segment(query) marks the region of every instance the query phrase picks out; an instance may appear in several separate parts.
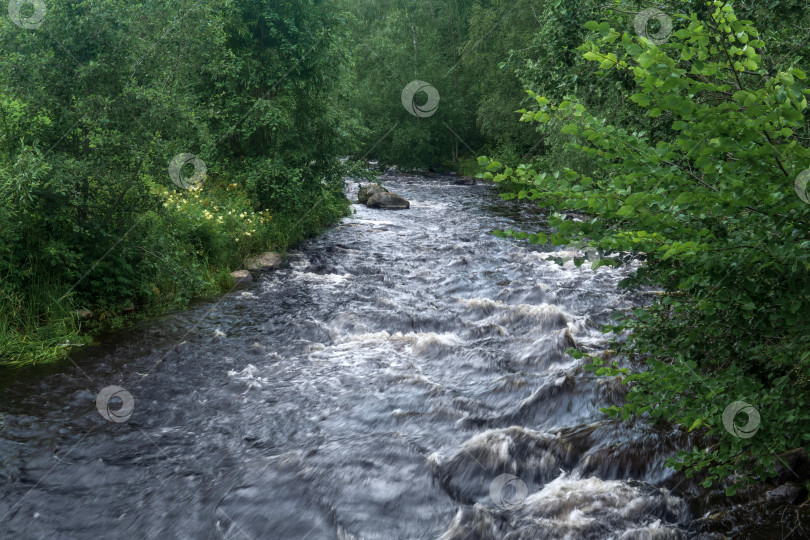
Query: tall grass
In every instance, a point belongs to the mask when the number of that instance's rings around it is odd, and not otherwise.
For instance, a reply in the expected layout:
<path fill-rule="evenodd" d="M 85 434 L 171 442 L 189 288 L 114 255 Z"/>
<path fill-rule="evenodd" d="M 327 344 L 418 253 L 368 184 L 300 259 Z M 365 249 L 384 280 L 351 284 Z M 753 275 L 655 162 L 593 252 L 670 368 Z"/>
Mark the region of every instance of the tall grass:
<path fill-rule="evenodd" d="M 23 295 L 0 289 L 0 366 L 26 367 L 54 361 L 64 357 L 70 346 L 86 342 L 88 337 L 80 335 L 79 323 L 70 299 L 58 300 L 59 293 L 65 289 L 61 284 L 49 283 L 45 278 L 34 279 Z"/>
<path fill-rule="evenodd" d="M 64 292 L 70 288 L 63 283 L 49 280 L 45 272 L 41 271 L 25 283 L 24 288 L 12 287 L 8 278 L 0 281 L 0 371 L 52 364 L 65 358 L 73 346 L 90 342 L 93 334 L 124 327 L 136 320 L 183 308 L 192 300 L 220 293 L 231 288 L 233 282 L 229 271 L 240 268 L 245 257 L 269 249 L 283 253 L 305 239 L 316 235 L 346 215 L 350 204 L 341 195 L 326 192 L 302 213 L 281 212 L 264 219 L 257 218 L 265 214 L 252 212 L 248 197 L 237 190 L 213 190 L 200 197 L 172 193 L 173 211 L 149 216 L 145 223 L 144 239 L 137 245 L 128 248 L 141 255 L 142 262 L 137 266 L 137 280 L 131 287 L 131 303 L 138 308 L 134 315 L 122 316 L 122 297 L 83 287 L 65 297 Z M 95 315 L 92 321 L 81 322 L 76 308 L 89 308 Z M 210 215 L 215 210 L 230 217 L 219 222 L 215 217 L 200 219 L 199 215 Z M 176 205 L 179 197 L 184 197 L 179 210 Z"/>

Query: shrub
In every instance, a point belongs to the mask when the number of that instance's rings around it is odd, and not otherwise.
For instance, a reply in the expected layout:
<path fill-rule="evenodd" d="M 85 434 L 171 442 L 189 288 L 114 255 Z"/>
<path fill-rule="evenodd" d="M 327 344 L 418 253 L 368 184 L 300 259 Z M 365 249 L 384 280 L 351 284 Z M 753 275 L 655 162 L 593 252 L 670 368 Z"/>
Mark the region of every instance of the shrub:
<path fill-rule="evenodd" d="M 783 453 L 805 446 L 810 438 L 809 388 L 810 368 L 810 272 L 810 206 L 797 196 L 793 181 L 810 163 L 810 153 L 799 136 L 807 105 L 806 74 L 789 61 L 769 70 L 763 56 L 766 48 L 752 22 L 739 20 L 727 2 L 710 2 L 707 12 L 677 18 L 678 28 L 668 43 L 657 46 L 648 40 L 617 32 L 606 22 L 589 22 L 587 27 L 599 35 L 579 48 L 586 59 L 597 62 L 604 72 L 619 70 L 632 75 L 637 91 L 629 98 L 640 115 L 666 123 L 655 135 L 614 125 L 593 116 L 574 97 L 555 103 L 535 94 L 537 108 L 524 112 L 522 120 L 556 125 L 573 140 L 570 147 L 594 160 L 597 166 L 591 176 L 569 168 L 548 175 L 525 165 L 513 169 L 482 157 L 488 178 L 519 183 L 519 190 L 506 196 L 531 199 L 553 210 L 551 242 L 562 245 L 584 237 L 602 255 L 592 266 L 623 264 L 622 253 L 644 253 L 647 262 L 621 286 L 662 288 L 666 294 L 647 308 L 635 310 L 604 330 L 619 334 L 632 330 L 630 338 L 614 346 L 631 360 L 645 360 L 647 369 L 635 370 L 592 354 L 590 367 L 597 375 L 620 376 L 631 387 L 625 406 L 606 409 L 607 414 L 672 421 L 689 430 L 702 430 L 710 444 L 681 452 L 668 463 L 690 475 L 700 473 L 705 486 L 724 481 L 731 496 L 740 482 L 773 475 Z M 723 417 L 733 402 L 747 402 L 761 419 L 755 435 L 743 434 Z M 571 210 L 593 217 L 579 222 L 565 216 Z M 537 233 L 531 239 L 544 244 L 548 236 Z"/>

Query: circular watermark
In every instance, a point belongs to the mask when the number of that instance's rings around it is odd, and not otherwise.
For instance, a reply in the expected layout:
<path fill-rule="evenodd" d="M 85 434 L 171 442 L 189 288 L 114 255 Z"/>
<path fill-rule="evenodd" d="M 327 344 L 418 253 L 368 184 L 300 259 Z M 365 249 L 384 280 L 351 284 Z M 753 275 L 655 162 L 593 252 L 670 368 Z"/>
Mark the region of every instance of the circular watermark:
<path fill-rule="evenodd" d="M 672 32 L 672 22 L 669 16 L 658 8 L 648 8 L 639 13 L 635 18 L 633 23 L 636 33 L 640 36 L 646 38 L 656 45 L 662 44 L 670 39 Z M 653 20 L 657 21 L 659 25 L 659 29 L 654 33 L 649 33 L 648 26 Z"/>
<path fill-rule="evenodd" d="M 417 80 L 411 82 L 403 89 L 401 97 L 403 105 L 408 112 L 413 115 L 420 118 L 426 118 L 432 116 L 437 111 L 440 99 L 438 90 L 427 82 Z M 417 105 L 415 98 L 419 92 L 424 92 L 427 96 L 427 101 L 422 105 Z"/>
<path fill-rule="evenodd" d="M 43 0 L 10 0 L 8 8 L 8 13 L 11 20 L 15 25 L 25 29 L 37 29 L 42 25 L 46 12 L 46 6 Z M 27 16 L 22 13 L 27 11 L 30 12 Z"/>
<path fill-rule="evenodd" d="M 806 203 L 810 204 L 810 199 L 807 192 L 807 185 L 810 180 L 810 169 L 805 169 L 798 174 L 794 182 L 794 187 L 797 194 L 802 201 Z"/>
<path fill-rule="evenodd" d="M 119 386 L 111 385 L 102 389 L 97 396 L 96 405 L 98 411 L 102 417 L 111 422 L 120 423 L 126 422 L 131 416 L 134 410 L 134 398 L 128 391 Z M 120 407 L 114 410 L 111 407 L 111 400 L 116 397 L 120 399 L 122 403 Z"/>
<path fill-rule="evenodd" d="M 729 404 L 724 410 L 722 414 L 722 423 L 726 430 L 733 435 L 745 439 L 753 437 L 759 429 L 760 421 L 760 415 L 757 409 L 748 403 L 740 401 L 736 401 Z M 735 424 L 735 418 L 741 412 L 747 415 L 747 423 L 742 426 Z"/>
<path fill-rule="evenodd" d="M 508 473 L 497 476 L 490 484 L 489 490 L 490 496 L 495 505 L 504 510 L 511 510 L 521 506 L 528 494 L 528 486 L 518 477 Z"/>
<path fill-rule="evenodd" d="M 551 257 L 558 262 L 558 264 L 564 265 L 570 262 L 584 264 L 586 261 L 591 264 L 592 269 L 594 264 L 600 261 L 601 257 L 597 249 L 590 247 L 586 241 L 575 241 L 567 244 L 568 252 L 564 257 L 554 257 L 554 252 L 551 252 Z"/>
<path fill-rule="evenodd" d="M 169 168 L 169 173 L 172 180 L 176 185 L 182 189 L 186 189 L 200 185 L 205 180 L 207 169 L 205 163 L 194 154 L 186 153 L 181 153 L 174 157 L 170 163 Z M 194 174 L 189 177 L 183 176 L 181 169 L 188 164 L 194 166 Z"/>
<path fill-rule="evenodd" d="M 592 264 L 598 262 L 601 258 L 597 250 L 589 246 L 587 242 L 579 242 L 574 242 L 568 245 L 582 252 L 582 257 L 574 257 L 577 258 L 583 258 Z M 573 260 L 573 258 L 569 260 Z"/>

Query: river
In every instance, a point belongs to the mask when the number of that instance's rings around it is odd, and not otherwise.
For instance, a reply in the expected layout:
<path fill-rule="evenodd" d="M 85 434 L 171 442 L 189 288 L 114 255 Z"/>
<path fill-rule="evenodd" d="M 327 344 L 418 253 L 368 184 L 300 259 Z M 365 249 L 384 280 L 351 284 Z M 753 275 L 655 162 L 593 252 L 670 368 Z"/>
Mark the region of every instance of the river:
<path fill-rule="evenodd" d="M 401 175 L 384 177 L 385 185 L 412 201 L 407 211 L 372 210 L 360 205 L 342 223 L 290 253 L 288 265 L 244 287 L 190 309 L 101 339 L 101 343 L 75 352 L 69 365 L 47 376 L 21 379 L 4 390 L 0 413 L 0 535 L 4 538 L 156 538 L 300 539 L 655 538 L 685 538 L 698 518 L 688 485 L 662 462 L 684 439 L 676 430 L 610 419 L 598 409 L 621 401 L 625 389 L 614 381 L 592 377 L 564 351 L 573 343 L 589 352 L 609 346 L 599 327 L 615 314 L 645 302 L 645 295 L 617 290 L 617 284 L 632 268 L 560 266 L 549 260 L 553 248 L 494 237 L 493 228 L 543 229 L 543 213 L 500 199 L 489 185 L 455 186 L 448 177 Z M 99 391 L 112 384 L 124 388 L 135 400 L 131 416 L 124 422 L 104 420 L 95 405 Z"/>

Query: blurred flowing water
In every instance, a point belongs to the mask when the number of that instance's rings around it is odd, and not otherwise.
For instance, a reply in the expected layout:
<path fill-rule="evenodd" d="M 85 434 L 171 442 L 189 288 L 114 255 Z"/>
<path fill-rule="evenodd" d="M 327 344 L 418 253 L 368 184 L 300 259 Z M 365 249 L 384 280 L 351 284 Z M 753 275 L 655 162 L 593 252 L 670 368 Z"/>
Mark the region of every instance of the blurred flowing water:
<path fill-rule="evenodd" d="M 449 178 L 400 175 L 383 178 L 385 185 L 412 201 L 411 210 L 395 212 L 355 205 L 356 215 L 290 254 L 289 265 L 221 298 L 112 336 L 73 355 L 73 364 L 47 376 L 17 380 L 3 391 L 0 414 L 0 536 L 7 538 L 191 538 L 266 539 L 682 538 L 696 516 L 678 479 L 661 463 L 683 439 L 677 432 L 611 420 L 597 409 L 621 401 L 624 389 L 612 381 L 592 377 L 564 351 L 574 342 L 586 351 L 608 346 L 599 328 L 617 312 L 639 305 L 645 298 L 615 288 L 629 269 L 560 266 L 549 260 L 549 248 L 496 238 L 492 228 L 543 228 L 543 215 L 527 207 L 501 201 L 489 186 L 454 186 Z M 96 394 L 107 385 L 120 385 L 135 397 L 134 413 L 126 423 L 107 422 L 96 410 Z"/>

